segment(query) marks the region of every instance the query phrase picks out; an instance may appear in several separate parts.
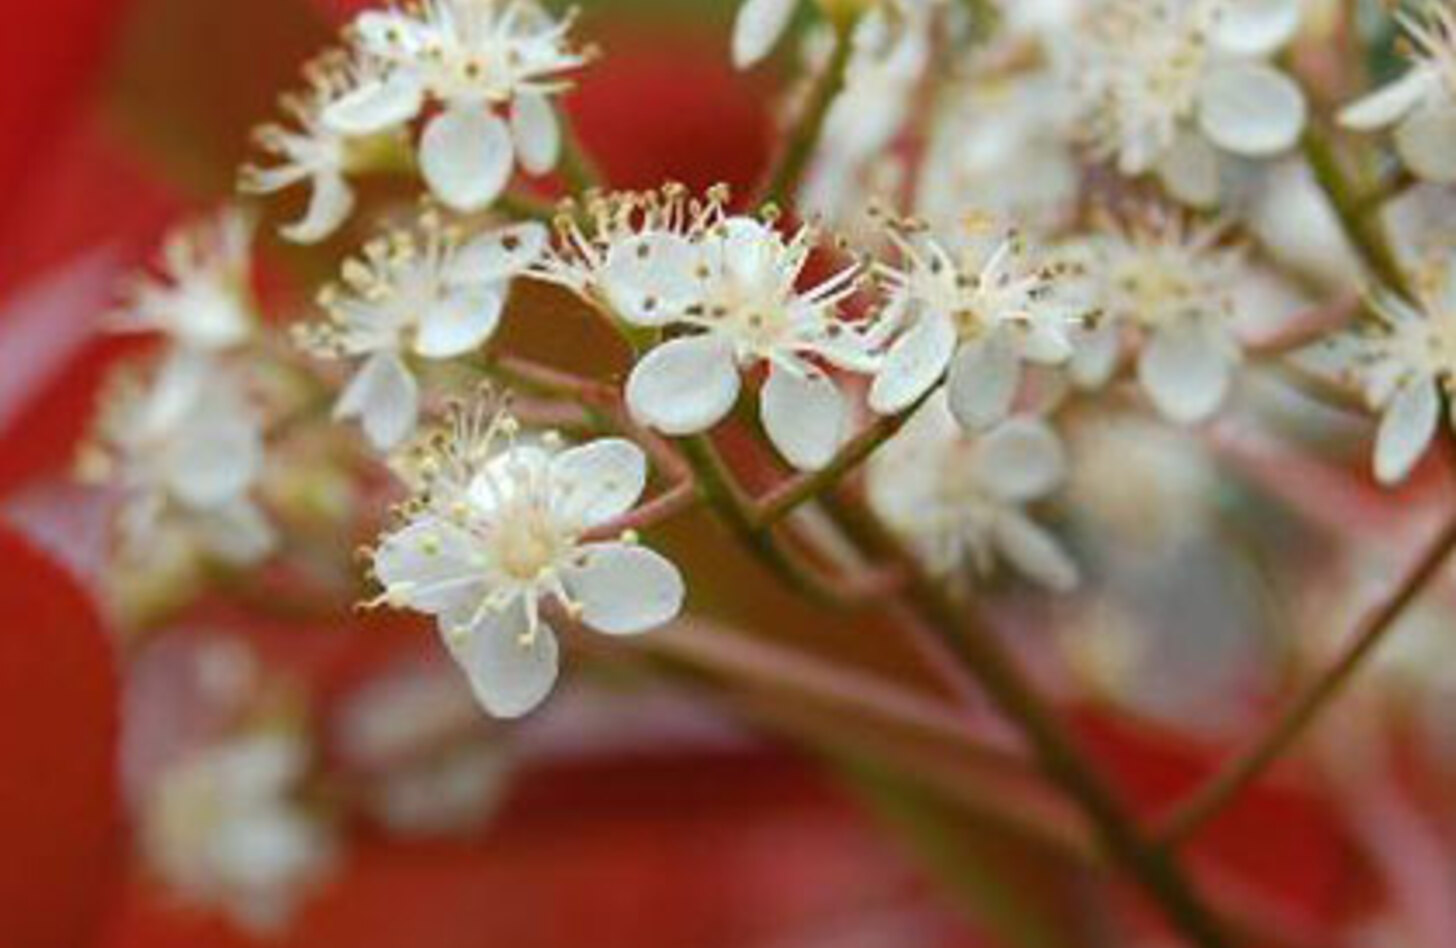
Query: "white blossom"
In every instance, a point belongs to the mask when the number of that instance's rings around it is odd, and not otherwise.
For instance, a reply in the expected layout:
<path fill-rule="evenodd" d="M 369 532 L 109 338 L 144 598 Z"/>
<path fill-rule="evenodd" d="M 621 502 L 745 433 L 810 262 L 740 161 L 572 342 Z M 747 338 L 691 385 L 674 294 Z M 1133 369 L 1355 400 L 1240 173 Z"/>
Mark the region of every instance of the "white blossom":
<path fill-rule="evenodd" d="M 966 566 L 983 575 L 990 573 L 999 559 L 1010 563 L 1019 573 L 1055 591 L 1069 591 L 1079 583 L 1078 568 L 1054 537 L 1027 514 L 1026 505 L 1049 496 L 1066 478 L 1065 450 L 1055 432 L 1039 419 L 1017 415 L 984 432 L 967 433 L 952 415 L 944 391 L 937 391 L 917 410 L 902 430 L 871 458 L 867 468 L 868 501 L 873 509 L 892 529 L 904 536 L 931 571 L 944 576 Z"/>
<path fill-rule="evenodd" d="M 519 717 L 544 700 L 557 677 L 558 649 L 555 633 L 542 613 L 542 602 L 555 601 L 568 616 L 609 635 L 635 634 L 663 624 L 678 615 L 684 598 L 684 582 L 672 562 L 630 540 L 596 540 L 592 534 L 629 512 L 646 486 L 647 459 L 632 442 L 607 438 L 561 450 L 553 437 L 531 443 L 517 438 L 515 420 L 506 414 L 488 415 L 479 407 L 457 412 L 450 430 L 427 447 L 419 464 L 422 486 L 399 528 L 384 535 L 373 555 L 373 571 L 385 591 L 378 601 L 436 616 L 441 634 L 485 710 L 498 717 Z"/>
<path fill-rule="evenodd" d="M 1087 133 L 1098 156 L 1113 159 L 1121 172 L 1132 176 L 1154 171 L 1174 196 L 1193 205 L 1210 205 L 1219 199 L 1221 152 L 1249 158 L 1266 158 L 1287 150 L 1297 141 L 1307 118 L 1307 106 L 1300 86 L 1266 60 L 1297 32 L 1300 17 L 1299 0 L 1112 0 L 1091 8 L 1077 50 L 1080 55 L 1074 82 L 1087 115 Z"/>
<path fill-rule="evenodd" d="M 870 406 L 882 415 L 905 410 L 945 377 L 950 411 L 967 429 L 994 425 L 1010 412 L 1019 389 L 1023 363 L 1060 364 L 1072 355 L 1072 333 L 1083 321 L 1084 307 L 1061 291 L 1067 275 L 1059 265 L 1035 260 L 1018 234 L 1002 235 L 986 229 L 976 217 L 966 224 L 967 236 L 957 252 L 913 222 L 890 222 L 887 232 L 898 249 L 899 263 L 877 266 L 888 293 L 887 314 L 893 322 L 904 327 L 891 346 L 869 393 Z"/>
<path fill-rule="evenodd" d="M 263 464 L 263 440 L 260 417 L 226 367 L 205 353 L 178 349 L 169 355 L 148 383 L 134 374 L 119 376 L 105 394 L 94 441 L 83 455 L 83 473 L 115 490 L 120 505 L 116 525 L 122 559 L 143 561 L 179 543 L 233 565 L 247 565 L 263 559 L 274 547 L 274 531 L 251 496 Z"/>
<path fill-rule="evenodd" d="M 1395 125 L 1394 145 L 1407 166 L 1421 178 L 1443 183 L 1456 182 L 1456 11 L 1444 0 L 1433 0 L 1425 5 L 1423 18 L 1398 11 L 1396 15 L 1410 40 L 1409 51 L 1412 65 L 1399 79 L 1347 106 L 1338 117 L 1344 127 L 1368 131 Z"/>
<path fill-rule="evenodd" d="M 216 351 L 234 347 L 247 340 L 255 328 L 251 293 L 253 219 L 238 208 L 228 207 L 214 215 L 173 229 L 166 236 L 156 274 L 140 277 L 126 291 L 122 306 L 111 318 L 111 325 L 119 331 L 153 331 L 163 333 L 180 346 Z"/>
<path fill-rule="evenodd" d="M 333 104 L 354 93 L 363 84 L 378 81 L 380 66 L 376 61 L 335 50 L 319 58 L 304 71 L 310 88 L 305 93 L 286 95 L 280 104 L 296 127 L 274 124 L 263 125 L 253 133 L 258 146 L 277 160 L 268 166 L 245 165 L 239 176 L 239 190 L 253 194 L 272 194 L 299 184 L 308 184 L 310 195 L 306 211 L 300 219 L 279 229 L 286 240 L 306 244 L 320 242 L 334 233 L 351 214 L 357 198 L 347 176 L 369 166 L 372 155 L 396 136 L 402 127 L 382 127 L 364 135 L 345 134 L 329 126 L 322 117 Z"/>
<path fill-rule="evenodd" d="M 298 335 L 302 344 L 321 356 L 363 360 L 334 407 L 337 418 L 359 418 L 369 439 L 377 448 L 387 449 L 403 441 L 416 427 L 420 390 L 406 359 L 449 360 L 479 349 L 497 329 L 512 279 L 538 258 L 548 239 L 545 227 L 531 222 L 486 231 L 471 238 L 427 212 L 413 230 L 396 230 L 367 244 L 361 255 L 344 263 L 341 284 L 326 287 L 319 300 L 329 317 L 326 322 L 305 327 Z"/>
<path fill-rule="evenodd" d="M 1368 301 L 1377 320 L 1362 327 L 1362 331 L 1342 333 L 1319 345 L 1324 362 L 1361 389 L 1368 404 L 1381 415 L 1375 443 L 1374 472 L 1379 482 L 1389 485 L 1402 481 L 1426 452 L 1439 427 L 1443 409 L 1442 392 L 1450 393 L 1456 373 L 1456 268 L 1449 263 L 1428 268 L 1421 274 L 1414 303 L 1385 290 L 1373 293 Z"/>
<path fill-rule="evenodd" d="M 570 287 L 617 318 L 637 327 L 681 331 L 649 351 L 634 367 L 626 387 L 627 405 L 638 422 L 679 437 L 708 430 L 729 414 L 741 390 L 740 371 L 766 364 L 768 373 L 760 394 L 760 416 L 770 440 L 789 463 L 807 471 L 829 463 L 848 434 L 848 403 L 828 367 L 867 375 L 877 370 L 888 324 L 882 320 L 853 321 L 842 316 L 839 305 L 857 291 L 862 268 L 850 264 L 806 290 L 799 285 L 810 256 L 821 240 L 818 228 L 806 224 L 787 236 L 770 222 L 726 212 L 726 193 L 715 189 L 702 201 L 690 199 L 679 187 L 652 194 L 616 195 L 594 203 L 590 233 L 567 220 L 558 253 L 542 269 L 543 277 Z"/>
<path fill-rule="evenodd" d="M 1170 215 L 1158 215 L 1120 227 L 1109 227 L 1077 248 L 1086 278 L 1088 299 L 1099 315 L 1080 335 L 1069 368 L 1073 382 L 1088 388 L 1105 384 L 1116 371 L 1123 345 L 1133 339 L 1138 345 L 1137 375 L 1144 389 L 1162 415 L 1178 423 L 1194 423 L 1208 418 L 1222 405 L 1242 355 L 1232 325 L 1236 312 L 1234 291 L 1248 275 L 1240 250 L 1220 246 L 1221 227 L 1186 224 Z"/>
<path fill-rule="evenodd" d="M 371 134 L 416 119 L 432 101 L 441 107 L 426 119 L 419 142 L 419 167 L 426 182 L 438 200 L 459 211 L 479 210 L 491 204 L 505 188 L 516 164 L 531 174 L 543 174 L 555 167 L 560 149 L 560 131 L 551 98 L 568 86 L 561 74 L 583 65 L 587 57 L 568 43 L 571 19 L 554 19 L 534 0 L 425 0 L 409 6 L 361 13 L 350 31 L 358 50 L 386 65 L 380 75 L 332 104 L 322 115 L 326 124 L 342 134 Z"/>
<path fill-rule="evenodd" d="M 299 736 L 284 731 L 246 735 L 187 756 L 162 772 L 145 797 L 141 815 L 141 845 L 149 866 L 176 896 L 191 904 L 221 910 L 249 929 L 270 932 L 283 925 L 309 887 L 317 884 L 330 866 L 333 850 L 331 834 L 295 797 L 308 768 L 308 749 Z"/>

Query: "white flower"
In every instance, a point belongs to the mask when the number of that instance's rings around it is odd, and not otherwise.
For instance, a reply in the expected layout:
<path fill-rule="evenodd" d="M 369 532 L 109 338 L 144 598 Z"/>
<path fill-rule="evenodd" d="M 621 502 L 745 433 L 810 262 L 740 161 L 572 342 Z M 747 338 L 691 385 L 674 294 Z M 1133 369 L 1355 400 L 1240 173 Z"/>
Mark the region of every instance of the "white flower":
<path fill-rule="evenodd" d="M 213 216 L 173 229 L 164 240 L 158 275 L 140 278 L 127 290 L 122 306 L 111 321 L 118 331 L 160 331 L 180 345 L 201 350 L 223 350 L 244 342 L 254 329 L 251 289 L 251 248 L 255 221 L 239 209 L 231 206 Z"/>
<path fill-rule="evenodd" d="M 478 349 L 491 337 L 499 323 L 511 280 L 539 256 L 547 240 L 546 228 L 536 223 L 525 223 L 488 231 L 467 240 L 462 233 L 427 212 L 414 231 L 395 231 L 368 244 L 360 256 L 344 263 L 341 285 L 328 287 L 319 296 L 329 321 L 302 329 L 300 343 L 323 357 L 364 359 L 340 397 L 334 413 L 339 418 L 359 417 L 371 442 L 380 450 L 396 446 L 415 429 L 419 403 L 418 385 L 405 360 L 406 353 L 428 360 L 449 360 Z"/>
<path fill-rule="evenodd" d="M 249 495 L 261 472 L 264 454 L 260 419 L 225 367 L 201 353 L 179 349 L 167 358 L 148 387 L 132 375 L 119 376 L 103 399 L 96 438 L 89 455 L 89 474 L 117 490 L 121 505 L 117 526 L 122 558 L 142 560 L 171 543 L 184 542 L 206 554 L 240 566 L 255 562 L 269 554 L 275 541 L 271 527 Z"/>
<path fill-rule="evenodd" d="M 642 450 L 622 439 L 603 439 L 559 451 L 551 438 L 528 444 L 515 439 L 515 419 L 501 413 L 489 418 L 479 409 L 459 411 L 450 432 L 428 449 L 419 469 L 425 483 L 401 527 L 383 537 L 373 556 L 373 570 L 384 591 L 379 601 L 436 616 L 444 640 L 486 710 L 497 717 L 519 717 L 544 700 L 557 676 L 558 646 L 554 632 L 540 612 L 543 600 L 554 600 L 570 616 L 599 631 L 614 635 L 635 634 L 663 624 L 678 615 L 684 598 L 683 578 L 669 560 L 628 540 L 599 542 L 590 536 L 631 510 L 643 491 L 648 471 Z"/>
<path fill-rule="evenodd" d="M 735 19 L 732 43 L 734 65 L 741 69 L 755 65 L 768 55 L 787 31 L 800 0 L 743 0 Z M 833 18 L 856 16 L 882 16 L 886 21 L 906 19 L 919 15 L 933 6 L 942 5 L 945 0 L 817 0 L 818 5 L 826 16 Z"/>
<path fill-rule="evenodd" d="M 332 861 L 332 839 L 324 825 L 292 798 L 307 772 L 308 752 L 300 737 L 284 732 L 248 735 L 186 757 L 160 775 L 146 796 L 141 817 L 141 844 L 149 865 L 174 893 L 187 902 L 228 912 L 237 922 L 253 930 L 274 931 L 284 924 L 302 895 L 323 876 Z"/>
<path fill-rule="evenodd" d="M 1395 146 L 1408 167 L 1420 177 L 1443 183 L 1456 182 L 1456 12 L 1443 0 L 1432 0 L 1426 5 L 1424 19 L 1398 12 L 1397 17 L 1409 37 L 1412 66 L 1401 78 L 1346 107 L 1338 117 L 1344 127 L 1367 131 L 1395 125 Z"/>
<path fill-rule="evenodd" d="M 877 370 L 888 324 L 882 321 L 854 322 L 842 318 L 838 304 L 857 291 L 861 268 L 852 264 L 809 289 L 799 289 L 800 278 L 821 235 L 807 224 L 787 237 L 768 222 L 725 212 L 726 192 L 714 189 L 704 201 L 690 200 L 679 187 L 653 194 L 619 195 L 597 202 L 590 235 L 568 222 L 557 255 L 543 269 L 543 277 L 570 287 L 617 318 L 639 327 L 693 330 L 655 346 L 634 368 L 626 386 L 626 401 L 636 420 L 669 435 L 680 436 L 706 431 L 723 419 L 735 404 L 741 388 L 740 371 L 764 363 L 769 371 L 760 395 L 760 416 L 770 440 L 789 463 L 807 471 L 827 465 L 848 435 L 848 405 L 826 366 L 866 375 Z"/>
<path fill-rule="evenodd" d="M 285 239 L 299 243 L 316 243 L 332 235 L 348 217 L 355 206 L 355 194 L 346 176 L 366 166 L 377 142 L 392 136 L 398 129 L 380 128 L 370 135 L 352 135 L 339 132 L 323 122 L 323 114 L 334 104 L 366 83 L 378 81 L 378 65 L 372 60 L 334 51 L 319 58 L 304 71 L 310 87 L 306 93 L 284 96 L 281 107 L 295 121 L 296 129 L 273 123 L 258 128 L 253 135 L 260 148 L 279 159 L 268 167 L 248 165 L 241 170 L 238 188 L 245 193 L 270 194 L 306 182 L 312 191 L 304 217 L 279 229 Z"/>
<path fill-rule="evenodd" d="M 943 391 L 938 391 L 915 413 L 899 433 L 872 457 L 867 467 L 868 502 L 886 524 L 905 537 L 932 572 L 945 576 L 965 566 L 989 574 L 998 558 L 1008 561 L 1018 572 L 1055 591 L 1069 591 L 1078 584 L 1078 568 L 1053 537 L 1026 514 L 1025 505 L 1050 495 L 1066 476 L 1065 451 L 1054 431 L 1041 420 L 1018 415 L 981 434 L 967 434 L 951 414 Z"/>
<path fill-rule="evenodd" d="M 945 377 L 951 413 L 968 429 L 992 425 L 1009 414 L 1019 389 L 1023 361 L 1057 365 L 1072 355 L 1071 334 L 1083 321 L 1083 308 L 1061 292 L 1063 271 L 1057 266 L 1032 259 L 1018 235 L 999 236 L 982 229 L 978 218 L 967 225 L 969 236 L 958 254 L 913 223 L 891 222 L 887 232 L 899 250 L 899 265 L 880 264 L 877 268 L 889 295 L 887 310 L 894 322 L 907 325 L 890 348 L 868 396 L 871 408 L 884 415 L 907 409 Z"/>
<path fill-rule="evenodd" d="M 443 107 L 425 121 L 419 148 L 420 171 L 435 196 L 455 210 L 470 211 L 486 208 L 504 190 L 516 163 L 531 174 L 543 174 L 555 166 L 560 149 L 560 131 L 550 98 L 567 87 L 560 74 L 583 65 L 587 56 L 568 45 L 569 19 L 555 20 L 534 0 L 425 0 L 407 7 L 362 13 L 353 24 L 352 38 L 361 51 L 387 65 L 382 74 L 331 105 L 322 117 L 335 131 L 357 135 L 374 133 L 415 119 L 431 100 Z M 508 110 L 509 124 L 496 110 Z"/>
<path fill-rule="evenodd" d="M 1074 382 L 1084 387 L 1102 386 L 1115 373 L 1124 339 L 1130 334 L 1139 339 L 1138 378 L 1156 407 L 1167 419 L 1186 424 L 1204 420 L 1221 407 L 1242 354 L 1231 326 L 1235 315 L 1234 291 L 1247 276 L 1240 251 L 1217 246 L 1222 229 L 1181 224 L 1177 218 L 1160 215 L 1124 228 L 1111 228 L 1080 246 L 1090 302 L 1098 308 L 1099 316 L 1079 337 L 1069 371 Z"/>
<path fill-rule="evenodd" d="M 1307 106 L 1299 85 L 1264 60 L 1297 32 L 1300 14 L 1298 0 L 1111 0 L 1110 4 L 1092 7 L 1082 39 L 1075 83 L 1088 115 L 1088 132 L 1097 153 L 1115 160 L 1119 171 L 1130 176 L 1155 171 L 1172 194 L 1189 204 L 1208 205 L 1219 199 L 1221 152 L 1249 158 L 1266 158 L 1287 150 L 1297 141 L 1306 120 Z"/>
<path fill-rule="evenodd" d="M 1456 284 L 1451 276 L 1456 270 L 1450 265 L 1427 269 L 1418 282 L 1415 305 L 1391 293 L 1380 291 L 1370 298 L 1371 309 L 1380 320 L 1359 332 L 1342 333 L 1319 345 L 1319 356 L 1361 389 L 1369 405 L 1382 413 L 1375 444 L 1374 468 L 1377 479 L 1387 485 L 1403 481 L 1428 448 L 1437 431 L 1442 411 L 1442 391 L 1449 393 L 1456 378 Z"/>

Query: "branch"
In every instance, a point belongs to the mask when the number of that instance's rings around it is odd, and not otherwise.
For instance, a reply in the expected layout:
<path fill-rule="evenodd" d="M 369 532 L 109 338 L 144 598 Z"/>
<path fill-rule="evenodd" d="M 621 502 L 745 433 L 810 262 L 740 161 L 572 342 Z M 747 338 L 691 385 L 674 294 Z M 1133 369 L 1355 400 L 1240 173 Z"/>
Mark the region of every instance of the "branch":
<path fill-rule="evenodd" d="M 1328 198 L 1347 240 L 1364 262 L 1371 275 L 1386 286 L 1404 294 L 1409 294 L 1408 281 L 1378 222 L 1372 224 L 1365 216 L 1361 197 L 1341 166 L 1339 158 L 1326 134 L 1311 125 L 1302 139 L 1302 149 L 1316 181 Z"/>
<path fill-rule="evenodd" d="M 834 24 L 834 44 L 829 63 L 815 80 L 802 116 L 778 156 L 766 179 L 757 203 L 783 205 L 792 199 L 819 142 L 830 107 L 845 85 L 847 67 L 853 51 L 852 34 L 855 21 L 847 19 Z"/>

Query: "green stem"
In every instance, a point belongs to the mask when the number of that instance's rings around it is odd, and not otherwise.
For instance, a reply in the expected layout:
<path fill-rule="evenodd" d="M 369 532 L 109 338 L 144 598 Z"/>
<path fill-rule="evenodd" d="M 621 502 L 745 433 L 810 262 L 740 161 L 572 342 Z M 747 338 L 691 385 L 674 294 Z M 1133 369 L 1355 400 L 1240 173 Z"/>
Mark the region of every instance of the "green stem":
<path fill-rule="evenodd" d="M 1456 546 L 1456 517 L 1451 518 L 1394 590 L 1366 619 L 1335 662 L 1305 688 L 1261 737 L 1161 821 L 1155 836 L 1164 848 L 1174 848 L 1185 842 L 1281 756 L 1299 739 L 1319 714 L 1335 698 L 1390 631 L 1404 611 L 1439 572 Z"/>
<path fill-rule="evenodd" d="M 1316 181 L 1328 198 L 1347 239 L 1373 276 L 1387 287 L 1405 294 L 1409 293 L 1408 281 L 1384 234 L 1380 222 L 1369 220 L 1362 208 L 1362 197 L 1354 183 L 1348 177 L 1330 140 L 1324 132 L 1312 125 L 1302 139 L 1303 151 Z"/>
<path fill-rule="evenodd" d="M 597 163 L 583 146 L 570 118 L 563 113 L 560 117 L 561 149 L 559 171 L 571 192 L 578 197 L 603 187 L 605 179 Z"/>
<path fill-rule="evenodd" d="M 835 23 L 834 44 L 829 62 L 824 70 L 815 80 L 802 116 L 780 152 L 760 193 L 757 203 L 783 206 L 792 200 L 816 148 L 832 103 L 845 86 L 847 68 L 853 49 L 851 38 L 855 21 L 848 19 Z"/>

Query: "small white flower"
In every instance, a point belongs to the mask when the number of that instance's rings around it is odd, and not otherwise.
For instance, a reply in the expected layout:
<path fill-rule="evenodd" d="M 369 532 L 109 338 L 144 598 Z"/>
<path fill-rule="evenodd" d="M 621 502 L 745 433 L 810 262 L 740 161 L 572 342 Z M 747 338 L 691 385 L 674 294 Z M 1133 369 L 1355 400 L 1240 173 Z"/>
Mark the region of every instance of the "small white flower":
<path fill-rule="evenodd" d="M 829 463 L 847 436 L 849 406 L 826 366 L 865 375 L 877 371 L 888 325 L 885 321 L 854 322 L 841 317 L 840 303 L 857 291 L 862 268 L 851 264 L 807 290 L 798 286 L 809 257 L 821 239 L 817 228 L 805 225 L 787 237 L 771 223 L 725 212 L 726 191 L 713 190 L 704 201 L 690 200 L 679 187 L 653 194 L 613 196 L 598 203 L 591 235 L 568 223 L 558 254 L 544 269 L 544 277 L 571 287 L 618 319 L 638 327 L 692 330 L 657 346 L 635 365 L 626 387 L 626 402 L 637 421 L 675 437 L 706 431 L 723 419 L 736 403 L 741 387 L 740 371 L 763 363 L 769 371 L 760 396 L 761 420 L 772 443 L 790 464 L 807 471 Z"/>
<path fill-rule="evenodd" d="M 1374 454 L 1374 472 L 1381 484 L 1392 485 L 1404 479 L 1425 453 L 1438 429 L 1442 410 L 1442 391 L 1449 393 L 1456 379 L 1456 282 L 1451 278 L 1456 269 L 1449 264 L 1427 269 L 1418 282 L 1415 305 L 1389 292 L 1379 291 L 1370 298 L 1371 309 L 1379 320 L 1358 332 L 1342 333 L 1317 346 L 1318 356 L 1362 390 L 1369 405 L 1381 413 Z"/>
<path fill-rule="evenodd" d="M 967 566 L 984 575 L 991 572 L 998 558 L 1006 561 L 1025 576 L 1055 591 L 1069 591 L 1079 583 L 1078 569 L 1053 536 L 1029 518 L 1024 506 L 1054 492 L 1066 477 L 1065 451 L 1054 431 L 1041 420 L 1018 415 L 980 434 L 967 434 L 952 415 L 943 391 L 936 391 L 904 426 L 870 461 L 867 468 L 867 495 L 872 508 L 893 529 L 905 537 L 932 572 L 943 576 Z"/>
<path fill-rule="evenodd" d="M 437 198 L 458 211 L 475 211 L 490 205 L 504 189 L 516 164 L 531 174 L 543 174 L 555 166 L 560 148 L 560 131 L 550 98 L 567 87 L 560 74 L 583 66 L 587 56 L 571 47 L 566 38 L 572 21 L 554 19 L 534 0 L 423 0 L 409 7 L 362 13 L 351 28 L 358 49 L 388 66 L 379 77 L 338 100 L 323 113 L 324 121 L 338 132 L 357 135 L 371 134 L 415 119 L 431 100 L 443 107 L 425 121 L 419 148 L 419 165 L 425 180 Z M 496 113 L 507 109 L 509 122 Z"/>
<path fill-rule="evenodd" d="M 200 350 L 223 350 L 247 341 L 254 328 L 251 288 L 251 255 L 254 220 L 238 208 L 228 207 L 215 215 L 174 229 L 164 239 L 157 275 L 139 278 L 126 292 L 122 307 L 111 318 L 117 331 L 157 331 L 165 334 L 179 345 Z"/>
<path fill-rule="evenodd" d="M 743 0 L 735 19 L 732 42 L 733 62 L 740 69 L 749 68 L 766 58 L 787 31 L 799 4 L 799 0 Z M 933 6 L 942 5 L 945 0 L 815 0 L 823 13 L 832 18 L 847 16 L 883 17 L 887 21 L 898 21 L 922 14 Z"/>
<path fill-rule="evenodd" d="M 245 165 L 239 176 L 239 191 L 252 194 L 271 194 L 305 182 L 311 190 L 308 206 L 302 218 L 279 229 L 285 239 L 299 243 L 316 243 L 332 235 L 348 217 L 355 206 L 355 194 L 346 177 L 366 165 L 378 142 L 394 135 L 399 129 L 380 128 L 374 134 L 359 136 L 341 133 L 323 122 L 323 115 L 333 104 L 367 83 L 377 81 L 378 69 L 375 61 L 334 50 L 319 58 L 305 70 L 309 91 L 283 97 L 282 108 L 294 121 L 296 129 L 273 123 L 258 128 L 253 135 L 260 148 L 278 159 L 270 166 Z"/>
<path fill-rule="evenodd" d="M 332 862 L 333 838 L 322 823 L 293 798 L 308 770 L 308 752 L 300 737 L 286 732 L 251 734 L 186 757 L 162 773 L 146 795 L 141 816 L 141 844 L 150 867 L 183 901 L 224 911 L 244 927 L 268 933 L 282 927 L 306 890 L 320 881 Z"/>
<path fill-rule="evenodd" d="M 1128 175 L 1156 172 L 1170 192 L 1184 202 L 1201 206 L 1217 202 L 1220 186 L 1220 153 L 1263 159 L 1287 150 L 1297 141 L 1307 118 L 1307 105 L 1298 84 L 1265 60 L 1296 33 L 1300 19 L 1299 0 L 1116 0 L 1090 10 L 1074 80 L 1088 116 L 1088 130 L 1094 149 Z"/>
<path fill-rule="evenodd" d="M 319 296 L 329 321 L 302 329 L 300 343 L 323 357 L 364 359 L 360 367 L 342 393 L 334 411 L 337 418 L 359 418 L 372 444 L 385 450 L 403 441 L 415 428 L 419 403 L 418 385 L 405 360 L 407 354 L 430 360 L 449 360 L 478 349 L 492 336 L 499 322 L 512 279 L 535 261 L 545 246 L 548 234 L 541 224 L 525 223 L 488 231 L 467 240 L 460 231 L 427 212 L 413 231 L 398 230 L 367 244 L 361 256 L 344 263 L 341 285 L 327 287 Z"/>
<path fill-rule="evenodd" d="M 1401 78 L 1347 106 L 1338 119 L 1344 127 L 1365 131 L 1396 125 L 1395 146 L 1408 167 L 1420 177 L 1442 183 L 1456 182 L 1456 13 L 1445 0 L 1432 0 L 1426 5 L 1424 18 L 1398 12 L 1396 16 L 1410 39 L 1411 67 Z"/>
<path fill-rule="evenodd" d="M 558 647 L 555 634 L 541 613 L 542 600 L 555 600 L 570 616 L 599 631 L 614 635 L 636 634 L 666 623 L 679 613 L 685 588 L 677 567 L 659 554 L 628 541 L 594 541 L 590 535 L 630 511 L 644 490 L 648 468 L 642 450 L 622 439 L 602 439 L 559 451 L 552 438 L 529 444 L 516 440 L 514 419 L 504 414 L 488 416 L 479 408 L 459 411 L 449 432 L 428 448 L 419 468 L 424 484 L 402 527 L 384 536 L 373 556 L 373 570 L 384 591 L 379 601 L 435 616 L 444 640 L 486 711 L 499 717 L 521 717 L 545 699 L 557 677 Z"/>
<path fill-rule="evenodd" d="M 260 419 L 225 367 L 203 353 L 178 349 L 168 357 L 148 386 L 133 375 L 118 376 L 103 401 L 95 441 L 86 457 L 91 477 L 116 489 L 121 506 L 116 525 L 122 558 L 145 561 L 150 552 L 178 541 L 237 566 L 257 562 L 271 551 L 274 541 L 273 530 L 249 495 L 261 472 L 264 453 Z"/>
<path fill-rule="evenodd" d="M 1159 215 L 1126 227 L 1112 227 L 1080 246 L 1089 300 L 1100 314 L 1080 336 L 1069 368 L 1073 381 L 1086 388 L 1105 384 L 1117 369 L 1120 351 L 1129 334 L 1139 340 L 1138 376 L 1145 391 L 1165 418 L 1187 424 L 1207 419 L 1222 405 L 1242 354 L 1231 325 L 1235 316 L 1234 290 L 1247 277 L 1239 250 L 1219 247 L 1221 228 L 1184 225 L 1176 217 Z"/>
<path fill-rule="evenodd" d="M 1058 266 L 1033 260 L 1019 235 L 1000 236 L 987 231 L 976 218 L 967 225 L 969 235 L 958 254 L 914 223 L 891 222 L 887 231 L 902 258 L 897 265 L 879 264 L 878 271 L 888 290 L 888 317 L 905 327 L 891 347 L 868 395 L 871 408 L 884 415 L 904 411 L 945 377 L 950 411 L 968 429 L 993 425 L 1008 414 L 1018 393 L 1023 361 L 1057 365 L 1072 356 L 1071 334 L 1083 321 L 1083 307 L 1062 293 L 1064 271 Z"/>

